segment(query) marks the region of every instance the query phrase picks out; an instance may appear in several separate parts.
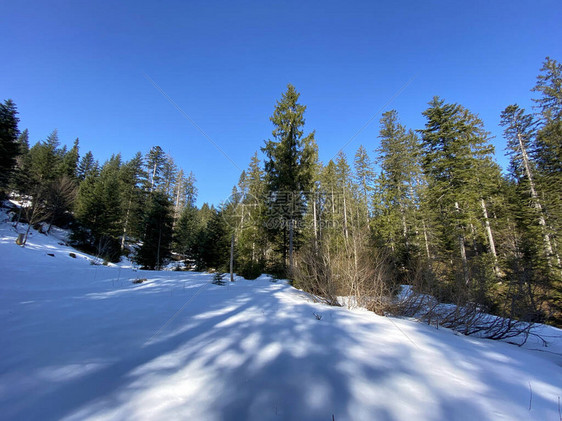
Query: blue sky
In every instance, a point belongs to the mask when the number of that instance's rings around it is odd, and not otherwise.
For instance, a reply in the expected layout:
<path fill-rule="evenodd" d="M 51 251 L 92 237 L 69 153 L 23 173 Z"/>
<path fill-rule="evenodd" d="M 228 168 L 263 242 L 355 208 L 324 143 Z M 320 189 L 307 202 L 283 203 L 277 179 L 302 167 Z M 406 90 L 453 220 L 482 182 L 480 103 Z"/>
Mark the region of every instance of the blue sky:
<path fill-rule="evenodd" d="M 344 149 L 350 160 L 361 143 L 374 155 L 381 112 L 395 108 L 403 124 L 412 129 L 424 128 L 422 112 L 434 95 L 461 104 L 480 115 L 494 139 L 498 163 L 505 165 L 504 144 L 498 124 L 500 111 L 513 102 L 530 109 L 534 81 L 546 56 L 562 61 L 562 5 L 561 1 L 425 1 L 360 2 L 248 1 L 237 2 L 189 1 L 150 2 L 136 1 L 25 1 L 3 2 L 0 6 L 3 58 L 0 68 L 0 99 L 13 98 L 20 111 L 20 129 L 29 128 L 32 143 L 44 139 L 56 127 L 62 142 L 69 145 L 79 136 L 82 154 L 90 149 L 101 162 L 117 151 L 129 160 L 137 150 L 145 153 L 154 145 L 161 145 L 185 171 L 193 171 L 198 181 L 199 205 L 206 201 L 217 204 L 228 195 L 255 151 L 271 136 L 272 127 L 269 118 L 288 82 L 296 86 L 307 109 L 305 132 L 315 130 L 322 161 L 327 162 L 374 115 L 375 119 Z M 236 163 L 231 162 L 150 83 L 148 76 Z M 415 78 L 391 104 L 380 110 L 410 79 Z"/>

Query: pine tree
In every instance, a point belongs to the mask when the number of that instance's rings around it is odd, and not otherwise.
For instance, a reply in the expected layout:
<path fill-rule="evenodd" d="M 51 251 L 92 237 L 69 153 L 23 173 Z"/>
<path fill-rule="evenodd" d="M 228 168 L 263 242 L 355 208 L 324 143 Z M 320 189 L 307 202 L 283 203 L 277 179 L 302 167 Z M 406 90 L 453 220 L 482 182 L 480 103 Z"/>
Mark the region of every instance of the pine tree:
<path fill-rule="evenodd" d="M 65 175 L 72 180 L 77 178 L 77 171 L 79 160 L 79 139 L 77 138 L 74 142 L 73 147 L 67 152 L 62 155 L 62 159 L 60 171 L 61 175 Z"/>
<path fill-rule="evenodd" d="M 547 57 L 533 90 L 541 95 L 534 100 L 538 105 L 540 112 L 539 126 L 532 155 L 537 167 L 537 182 L 543 195 L 542 204 L 547 217 L 548 229 L 554 232 L 552 246 L 557 266 L 561 269 L 561 255 L 560 246 L 557 239 L 562 235 L 562 65 L 556 61 Z"/>
<path fill-rule="evenodd" d="M 552 242 L 552 235 L 549 228 L 542 201 L 539 196 L 535 163 L 531 159 L 529 152 L 532 148 L 532 143 L 535 136 L 537 123 L 531 115 L 523 113 L 525 110 L 516 105 L 510 105 L 501 113 L 501 125 L 505 127 L 504 135 L 507 140 L 508 155 L 510 156 L 511 174 L 521 187 L 524 193 L 528 192 L 533 206 L 536 212 L 535 220 L 539 223 L 542 232 L 545 254 L 549 260 L 554 258 L 554 250 Z"/>
<path fill-rule="evenodd" d="M 145 158 L 146 164 L 146 171 L 148 176 L 146 190 L 151 192 L 158 188 L 162 180 L 162 174 L 166 160 L 166 156 L 164 152 L 160 146 L 153 146 Z"/>
<path fill-rule="evenodd" d="M 173 215 L 172 214 L 172 206 L 166 194 L 160 191 L 155 191 L 150 196 L 144 218 L 144 226 L 145 228 L 141 246 L 139 248 L 135 257 L 135 261 L 144 268 L 160 270 L 162 266 L 170 256 L 171 252 L 172 230 Z"/>
<path fill-rule="evenodd" d="M 12 100 L 7 100 L 0 104 L 0 194 L 8 184 L 12 173 L 16 165 L 16 159 L 20 152 L 20 144 L 18 144 L 18 138 L 19 134 L 18 125 L 19 120 L 17 116 L 18 112 L 16 106 Z"/>
<path fill-rule="evenodd" d="M 183 175 L 182 169 L 178 175 L 175 189 L 176 195 L 174 208 L 175 220 L 174 228 L 173 249 L 178 253 L 184 255 L 189 262 L 197 261 L 199 249 L 197 243 L 201 238 L 205 223 L 202 222 L 200 213 L 196 207 L 197 191 L 195 184 L 196 180 L 192 171 L 186 179 Z"/>
<path fill-rule="evenodd" d="M 265 258 L 268 245 L 264 214 L 265 206 L 265 199 L 264 195 L 265 189 L 264 173 L 261 166 L 257 151 L 251 159 L 248 169 L 243 171 L 238 184 L 238 188 L 232 198 L 233 208 L 228 220 L 234 230 L 237 253 L 236 265 L 238 274 L 247 278 L 255 278 L 265 270 Z"/>
<path fill-rule="evenodd" d="M 98 164 L 95 160 L 92 152 L 88 151 L 80 160 L 77 169 L 77 177 L 79 180 L 83 180 L 91 175 L 97 175 L 98 169 Z"/>
<path fill-rule="evenodd" d="M 182 209 L 174 228 L 173 245 L 173 250 L 179 254 L 184 256 L 187 261 L 196 261 L 198 256 L 198 250 L 197 243 L 200 239 L 200 233 L 203 229 L 203 225 L 201 221 L 199 213 L 196 207 L 192 205 L 188 205 Z"/>
<path fill-rule="evenodd" d="M 161 172 L 162 184 L 161 189 L 171 200 L 174 196 L 174 187 L 175 187 L 178 174 L 178 169 L 172 157 L 166 154 L 162 168 Z"/>
<path fill-rule="evenodd" d="M 218 212 L 213 208 L 206 206 L 204 217 L 209 217 L 208 221 L 205 228 L 202 232 L 200 236 L 197 253 L 198 262 L 198 266 L 204 268 L 213 268 L 222 271 L 226 271 L 227 264 L 229 260 L 230 244 L 230 235 L 222 210 Z M 205 208 L 205 204 L 202 209 Z"/>
<path fill-rule="evenodd" d="M 354 165 L 355 173 L 355 181 L 358 186 L 362 208 L 362 212 L 367 222 L 369 221 L 370 213 L 370 200 L 372 193 L 375 176 L 371 160 L 365 147 L 361 144 L 355 155 Z"/>
<path fill-rule="evenodd" d="M 117 154 L 104 164 L 99 175 L 89 175 L 79 186 L 75 209 L 75 216 L 83 229 L 76 227 L 73 237 L 76 242 L 94 252 L 99 256 L 118 262 L 120 251 L 120 237 L 122 233 L 122 202 L 119 175 L 121 164 L 121 157 Z"/>
<path fill-rule="evenodd" d="M 122 216 L 122 230 L 120 246 L 123 253 L 125 247 L 125 243 L 128 237 L 139 239 L 143 231 L 143 207 L 146 200 L 145 193 L 142 187 L 142 181 L 145 177 L 144 174 L 142 156 L 140 152 L 136 152 L 138 153 L 129 161 L 120 167 L 119 172 L 120 189 Z"/>
<path fill-rule="evenodd" d="M 471 278 L 469 263 L 469 254 L 467 248 L 472 238 L 472 253 L 476 254 L 485 251 L 480 249 L 483 216 L 482 211 L 482 199 L 486 200 L 489 193 L 489 186 L 486 180 L 495 180 L 499 178 L 499 169 L 491 159 L 493 148 L 489 143 L 489 135 L 484 129 L 480 119 L 458 104 L 447 104 L 436 96 L 429 104 L 429 108 L 422 113 L 427 119 L 425 130 L 421 130 L 424 151 L 423 160 L 423 168 L 429 185 L 427 198 L 433 206 L 433 221 L 439 232 L 441 251 L 452 260 L 456 254 L 460 259 L 463 284 L 469 285 Z"/>
<path fill-rule="evenodd" d="M 30 155 L 31 165 L 29 171 L 32 178 L 38 183 L 43 185 L 56 179 L 60 174 L 61 163 L 62 161 L 61 154 L 59 149 L 60 143 L 57 130 L 55 129 L 47 138 L 44 142 L 39 142 L 32 147 L 29 153 Z"/>
<path fill-rule="evenodd" d="M 21 155 L 24 155 L 29 152 L 29 133 L 28 129 L 24 129 L 22 133 L 19 136 L 17 142 L 19 145 L 19 151 Z"/>
<path fill-rule="evenodd" d="M 310 190 L 312 178 L 312 160 L 315 154 L 314 132 L 306 136 L 302 130 L 305 122 L 304 117 L 306 106 L 297 103 L 300 95 L 290 83 L 282 96 L 281 100 L 277 101 L 274 113 L 270 119 L 275 127 L 273 131 L 273 140 L 268 140 L 262 150 L 267 156 L 265 167 L 267 188 L 269 193 L 269 199 L 268 206 L 270 211 L 277 215 L 271 230 L 272 234 L 276 236 L 278 249 L 282 254 L 284 267 L 290 271 L 293 267 L 293 252 L 295 240 L 301 233 L 296 228 L 304 216 L 306 209 L 306 202 L 305 193 Z"/>
<path fill-rule="evenodd" d="M 380 146 L 377 150 L 379 155 L 377 160 L 381 167 L 381 173 L 378 178 L 379 190 L 382 200 L 379 218 L 377 220 L 377 230 L 386 241 L 394 254 L 394 258 L 400 267 L 407 267 L 415 252 L 414 245 L 419 242 L 415 235 L 419 231 L 416 212 L 419 199 L 419 190 L 421 177 L 420 148 L 418 139 L 413 131 L 408 131 L 399 121 L 397 112 L 393 110 L 383 114 L 380 123 Z"/>

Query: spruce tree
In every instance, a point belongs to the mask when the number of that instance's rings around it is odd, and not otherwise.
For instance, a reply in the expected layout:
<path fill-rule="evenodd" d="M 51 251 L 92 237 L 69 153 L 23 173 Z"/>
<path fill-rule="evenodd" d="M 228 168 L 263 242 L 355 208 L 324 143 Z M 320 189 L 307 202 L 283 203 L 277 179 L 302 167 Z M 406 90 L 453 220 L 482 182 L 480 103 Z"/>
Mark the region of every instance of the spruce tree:
<path fill-rule="evenodd" d="M 293 251 L 296 238 L 301 235 L 298 226 L 306 211 L 306 200 L 305 193 L 310 190 L 313 172 L 313 160 L 315 153 L 314 132 L 305 137 L 302 129 L 305 123 L 304 114 L 306 106 L 297 103 L 300 95 L 290 83 L 287 90 L 276 104 L 274 113 L 270 119 L 275 127 L 272 140 L 267 141 L 262 150 L 266 155 L 267 159 L 265 164 L 266 182 L 269 195 L 268 205 L 269 211 L 275 216 L 271 220 L 271 233 L 276 237 L 277 249 L 281 252 L 284 268 L 291 270 L 293 266 Z"/>
<path fill-rule="evenodd" d="M 160 191 L 155 191 L 150 195 L 144 217 L 144 233 L 142 239 L 142 244 L 138 249 L 135 257 L 135 261 L 144 268 L 160 270 L 171 254 L 172 228 L 173 219 L 172 210 L 172 206 L 166 194 Z"/>
<path fill-rule="evenodd" d="M 120 167 L 119 171 L 120 191 L 122 215 L 122 231 L 120 245 L 122 251 L 124 251 L 127 238 L 139 239 L 143 231 L 143 209 L 146 199 L 146 195 L 142 187 L 142 180 L 145 179 L 141 152 L 137 152 L 135 156 L 129 161 Z"/>
<path fill-rule="evenodd" d="M 544 243 L 545 256 L 553 263 L 554 253 L 552 235 L 548 224 L 543 202 L 540 197 L 537 182 L 537 173 L 536 166 L 529 153 L 532 148 L 532 143 L 536 134 L 536 129 L 537 123 L 532 115 L 523 113 L 525 110 L 516 105 L 510 105 L 502 112 L 500 124 L 504 127 L 504 135 L 507 140 L 507 147 L 510 158 L 511 173 L 513 178 L 518 182 L 519 190 L 530 198 L 532 206 L 535 210 L 536 217 L 534 219 L 540 226 Z"/>
<path fill-rule="evenodd" d="M 90 174 L 79 186 L 74 214 L 81 225 L 74 230 L 73 237 L 75 241 L 100 256 L 117 262 L 120 254 L 120 237 L 122 233 L 122 202 L 119 175 L 122 159 L 118 156 L 113 156 L 103 166 L 99 175 Z"/>
<path fill-rule="evenodd" d="M 72 180 L 77 178 L 77 171 L 79 160 L 79 139 L 77 138 L 74 142 L 73 147 L 66 153 L 62 154 L 62 161 L 60 165 L 61 167 L 59 172 L 63 175 L 67 177 Z"/>
<path fill-rule="evenodd" d="M 20 146 L 18 143 L 18 138 L 19 134 L 18 125 L 19 120 L 17 116 L 18 112 L 16 106 L 13 101 L 9 99 L 0 104 L 0 193 L 2 193 L 9 181 L 12 173 L 16 165 L 16 159 L 20 152 Z"/>
<path fill-rule="evenodd" d="M 380 146 L 377 150 L 378 156 L 377 160 L 381 168 L 381 173 L 378 179 L 379 186 L 378 190 L 382 201 L 380 209 L 380 215 L 377 219 L 376 227 L 382 238 L 386 240 L 392 251 L 396 262 L 401 267 L 407 267 L 415 251 L 413 246 L 419 242 L 416 236 L 419 229 L 416 218 L 417 203 L 419 202 L 419 187 L 421 176 L 420 153 L 421 152 L 418 139 L 414 132 L 408 131 L 399 121 L 397 112 L 393 110 L 383 114 L 380 123 Z"/>
<path fill-rule="evenodd" d="M 98 164 L 95 160 L 92 152 L 88 151 L 80 160 L 76 172 L 77 172 L 77 176 L 79 180 L 83 180 L 91 175 L 96 175 L 98 171 Z"/>
<path fill-rule="evenodd" d="M 153 146 L 145 158 L 146 166 L 146 171 L 148 178 L 146 187 L 147 191 L 151 192 L 158 188 L 162 180 L 162 173 L 164 169 L 164 166 L 167 160 L 164 152 L 160 146 Z"/>
<path fill-rule="evenodd" d="M 540 112 L 539 117 L 539 125 L 532 154 L 537 167 L 537 180 L 543 195 L 543 203 L 544 211 L 550 216 L 547 218 L 548 228 L 555 234 L 552 243 L 554 258 L 559 269 L 561 269 L 561 252 L 558 238 L 562 235 L 562 65 L 556 61 L 547 57 L 532 91 L 539 92 L 539 97 L 534 99 L 538 106 Z"/>
<path fill-rule="evenodd" d="M 372 193 L 375 176 L 371 160 L 365 147 L 361 144 L 355 155 L 354 165 L 355 173 L 355 180 L 359 190 L 361 203 L 363 208 L 362 212 L 367 222 L 369 220 L 370 212 L 370 200 Z"/>
<path fill-rule="evenodd" d="M 39 142 L 32 147 L 29 153 L 31 162 L 30 172 L 31 177 L 38 183 L 43 185 L 56 179 L 60 174 L 61 165 L 62 161 L 61 152 L 59 149 L 60 143 L 57 130 L 55 129 L 47 138 L 44 142 Z"/>
<path fill-rule="evenodd" d="M 482 199 L 487 200 L 490 193 L 487 180 L 497 180 L 499 176 L 499 169 L 491 159 L 493 148 L 489 142 L 489 135 L 484 129 L 480 119 L 458 104 L 447 104 L 436 96 L 429 104 L 429 108 L 422 113 L 427 119 L 425 129 L 421 130 L 423 147 L 423 168 L 429 184 L 427 197 L 433 208 L 433 222 L 439 232 L 440 248 L 445 258 L 460 261 L 463 284 L 469 285 L 471 278 L 469 244 L 473 255 L 486 250 L 480 250 L 483 228 Z"/>
<path fill-rule="evenodd" d="M 232 198 L 233 208 L 228 218 L 228 222 L 234 230 L 237 254 L 236 269 L 238 274 L 247 278 L 255 278 L 265 270 L 265 258 L 268 245 L 264 216 L 265 204 L 265 199 L 264 195 L 265 189 L 264 173 L 261 167 L 260 161 L 256 152 L 251 159 L 248 169 L 242 173 L 237 189 Z"/>

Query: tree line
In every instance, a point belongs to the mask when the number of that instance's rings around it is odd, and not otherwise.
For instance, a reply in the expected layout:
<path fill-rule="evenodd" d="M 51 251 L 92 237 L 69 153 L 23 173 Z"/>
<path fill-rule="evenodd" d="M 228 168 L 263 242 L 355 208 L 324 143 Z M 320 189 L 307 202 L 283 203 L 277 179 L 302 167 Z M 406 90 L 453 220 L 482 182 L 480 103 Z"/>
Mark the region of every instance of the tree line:
<path fill-rule="evenodd" d="M 562 65 L 547 57 L 532 89 L 536 106 L 530 112 L 513 103 L 500 112 L 509 166 L 504 173 L 495 161 L 491 137 L 478 115 L 459 104 L 434 96 L 424 113 L 425 127 L 415 130 L 404 127 L 395 109 L 381 115 L 378 146 L 374 151 L 361 145 L 350 162 L 342 151 L 326 163 L 320 162 L 314 131 L 304 133 L 306 106 L 299 103 L 299 92 L 290 84 L 275 106 L 271 121 L 275 129 L 262 148 L 263 162 L 256 151 L 228 200 L 216 208 L 207 204 L 197 209 L 195 176 L 185 174 L 159 146 L 126 162 L 117 154 L 100 166 L 90 151 L 80 157 L 78 138 L 71 149 L 60 147 L 56 131 L 30 148 L 28 131 L 18 132 L 17 110 L 12 100 L 5 101 L 1 109 L 2 157 L 0 179 L 2 189 L 26 202 L 16 220 L 71 226 L 74 244 L 113 262 L 127 253 L 144 268 L 159 269 L 173 256 L 188 268 L 227 270 L 230 263 L 236 273 L 252 279 L 265 272 L 287 277 L 299 286 L 336 305 L 338 296 L 348 296 L 377 312 L 388 311 L 390 298 L 405 283 L 444 302 L 477 306 L 495 314 L 521 320 L 562 324 L 562 273 L 560 243 L 562 202 Z"/>

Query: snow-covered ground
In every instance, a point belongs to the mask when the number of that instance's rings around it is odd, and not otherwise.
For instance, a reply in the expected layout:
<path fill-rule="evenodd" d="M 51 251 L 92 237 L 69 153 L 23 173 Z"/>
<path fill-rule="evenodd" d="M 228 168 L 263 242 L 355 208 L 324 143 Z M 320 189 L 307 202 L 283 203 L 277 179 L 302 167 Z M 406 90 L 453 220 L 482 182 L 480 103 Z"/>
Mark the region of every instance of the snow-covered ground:
<path fill-rule="evenodd" d="M 0 419 L 15 420 L 93 419 L 170 420 L 488 420 L 560 420 L 559 400 L 562 396 L 562 363 L 560 330 L 547 328 L 549 347 L 534 351 L 499 342 L 467 337 L 412 321 L 381 317 L 365 311 L 319 305 L 283 281 L 273 282 L 265 275 L 254 281 L 238 280 L 223 286 L 213 285 L 211 274 L 184 272 L 138 272 L 126 264 L 110 266 L 90 265 L 89 257 L 61 244 L 63 233 L 48 237 L 34 232 L 25 248 L 15 245 L 16 232 L 6 223 L 0 223 Z M 147 278 L 147 282 L 132 284 L 137 278 Z"/>

